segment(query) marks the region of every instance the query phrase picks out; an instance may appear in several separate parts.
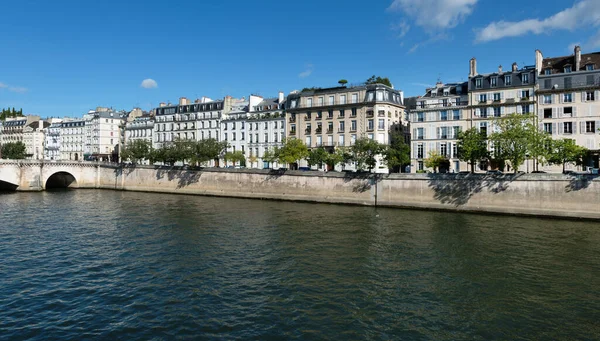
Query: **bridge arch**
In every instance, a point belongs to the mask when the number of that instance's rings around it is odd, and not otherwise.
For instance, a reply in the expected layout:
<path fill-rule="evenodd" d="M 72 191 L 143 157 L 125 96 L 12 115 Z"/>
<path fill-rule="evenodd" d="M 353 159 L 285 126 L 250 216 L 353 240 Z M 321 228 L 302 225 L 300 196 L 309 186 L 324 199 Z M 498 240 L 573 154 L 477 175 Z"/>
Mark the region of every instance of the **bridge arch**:
<path fill-rule="evenodd" d="M 46 181 L 45 186 L 46 189 L 57 188 L 76 188 L 78 184 L 76 179 L 71 173 L 64 171 L 58 171 L 49 176 Z"/>
<path fill-rule="evenodd" d="M 18 185 L 14 184 L 13 183 L 0 180 L 0 192 L 11 191 L 16 191 L 16 190 L 18 187 Z"/>

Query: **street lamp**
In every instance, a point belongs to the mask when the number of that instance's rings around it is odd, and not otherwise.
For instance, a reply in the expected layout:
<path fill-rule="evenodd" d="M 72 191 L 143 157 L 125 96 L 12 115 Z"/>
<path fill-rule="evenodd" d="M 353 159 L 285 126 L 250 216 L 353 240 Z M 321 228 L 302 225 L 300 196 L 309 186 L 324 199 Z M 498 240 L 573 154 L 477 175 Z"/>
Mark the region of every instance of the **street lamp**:
<path fill-rule="evenodd" d="M 527 173 L 529 173 L 529 158 L 530 156 L 528 152 L 526 155 L 526 161 Z"/>

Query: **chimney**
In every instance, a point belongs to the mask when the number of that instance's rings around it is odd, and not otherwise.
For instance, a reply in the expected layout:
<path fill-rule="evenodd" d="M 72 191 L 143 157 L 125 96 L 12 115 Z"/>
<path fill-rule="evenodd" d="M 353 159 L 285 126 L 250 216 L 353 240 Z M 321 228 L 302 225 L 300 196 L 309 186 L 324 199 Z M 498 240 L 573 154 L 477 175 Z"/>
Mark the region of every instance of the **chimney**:
<path fill-rule="evenodd" d="M 575 70 L 573 71 L 578 71 L 580 70 L 581 58 L 581 50 L 580 46 L 575 46 L 574 50 L 575 58 Z"/>
<path fill-rule="evenodd" d="M 518 66 L 516 62 L 515 61 L 512 65 L 512 72 L 517 72 L 518 70 Z"/>
<path fill-rule="evenodd" d="M 281 91 L 279 91 L 278 96 L 278 104 L 281 104 L 283 102 L 284 98 L 284 93 Z"/>
<path fill-rule="evenodd" d="M 159 107 L 165 107 L 166 105 L 166 103 L 164 102 L 160 102 L 159 105 Z"/>
<path fill-rule="evenodd" d="M 498 73 L 501 74 L 502 74 L 503 69 L 502 71 L 502 65 L 499 65 L 498 69 Z"/>
<path fill-rule="evenodd" d="M 541 74 L 543 65 L 543 57 L 542 52 L 538 49 L 536 49 L 535 54 L 535 63 L 536 71 L 538 75 Z"/>
<path fill-rule="evenodd" d="M 473 77 L 477 75 L 477 63 L 476 58 L 473 57 L 470 61 L 470 68 L 469 77 Z"/>
<path fill-rule="evenodd" d="M 180 97 L 179 100 L 179 105 L 187 105 L 188 103 L 188 99 L 185 97 Z"/>

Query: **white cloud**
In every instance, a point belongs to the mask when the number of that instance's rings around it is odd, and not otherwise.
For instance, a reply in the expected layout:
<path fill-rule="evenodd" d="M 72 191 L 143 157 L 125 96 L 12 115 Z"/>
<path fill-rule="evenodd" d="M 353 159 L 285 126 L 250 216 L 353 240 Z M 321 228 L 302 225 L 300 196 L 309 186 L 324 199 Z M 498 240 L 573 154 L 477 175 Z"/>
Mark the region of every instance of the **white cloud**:
<path fill-rule="evenodd" d="M 516 37 L 531 33 L 536 34 L 548 33 L 554 30 L 566 30 L 571 31 L 580 27 L 596 27 L 600 26 L 600 1 L 596 0 L 581 0 L 573 5 L 573 6 L 544 19 L 527 19 L 515 22 L 500 21 L 491 23 L 484 28 L 476 31 L 476 42 L 487 42 L 497 40 L 508 37 Z M 600 44 L 600 35 L 597 42 Z"/>
<path fill-rule="evenodd" d="M 402 12 L 415 21 L 416 25 L 423 28 L 427 32 L 431 34 L 455 27 L 473 12 L 474 7 L 479 0 L 394 0 L 392 4 L 388 7 L 388 11 L 397 11 Z"/>
<path fill-rule="evenodd" d="M 410 26 L 404 19 L 397 24 L 395 24 L 391 25 L 391 29 L 394 31 L 398 31 L 399 32 L 397 37 L 400 38 L 404 37 L 408 32 L 410 30 Z"/>
<path fill-rule="evenodd" d="M 28 91 L 28 89 L 24 87 L 18 86 L 11 86 L 7 84 L 3 83 L 0 82 L 0 89 L 6 89 L 9 91 L 19 93 L 24 93 Z"/>
<path fill-rule="evenodd" d="M 149 79 L 145 79 L 142 81 L 140 86 L 143 88 L 149 89 L 153 88 L 157 88 L 158 86 L 157 82 L 155 80 L 148 78 Z"/>
<path fill-rule="evenodd" d="M 314 66 L 311 64 L 307 64 L 306 66 L 306 70 L 298 74 L 298 77 L 301 78 L 305 78 L 311 75 L 314 69 Z"/>

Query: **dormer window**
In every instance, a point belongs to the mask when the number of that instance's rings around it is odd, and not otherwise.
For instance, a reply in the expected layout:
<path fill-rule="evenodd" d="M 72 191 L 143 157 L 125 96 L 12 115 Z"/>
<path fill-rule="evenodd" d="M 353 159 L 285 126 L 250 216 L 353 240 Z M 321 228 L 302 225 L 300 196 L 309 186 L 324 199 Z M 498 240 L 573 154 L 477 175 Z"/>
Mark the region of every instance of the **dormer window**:
<path fill-rule="evenodd" d="M 491 77 L 490 79 L 490 83 L 491 87 L 496 87 L 497 85 L 497 77 Z"/>
<path fill-rule="evenodd" d="M 437 91 L 432 91 L 431 94 L 432 97 L 436 97 L 437 93 Z"/>
<path fill-rule="evenodd" d="M 545 69 L 544 72 L 545 75 L 551 75 L 551 69 Z"/>
<path fill-rule="evenodd" d="M 524 84 L 528 84 L 529 82 L 529 74 L 525 73 L 526 74 L 522 74 L 522 83 Z"/>
<path fill-rule="evenodd" d="M 512 84 L 512 80 L 511 75 L 505 75 L 504 77 L 504 81 L 506 86 L 510 86 Z"/>
<path fill-rule="evenodd" d="M 482 87 L 482 80 L 481 78 L 477 78 L 475 81 L 475 85 L 477 89 L 483 88 Z"/>
<path fill-rule="evenodd" d="M 444 96 L 449 96 L 449 93 L 446 89 L 444 92 Z"/>
<path fill-rule="evenodd" d="M 570 66 L 565 66 L 564 68 L 564 72 L 567 73 L 571 73 L 572 71 L 572 67 Z"/>
<path fill-rule="evenodd" d="M 589 71 L 593 71 L 594 69 L 594 64 L 587 64 L 586 66 L 586 70 Z"/>

